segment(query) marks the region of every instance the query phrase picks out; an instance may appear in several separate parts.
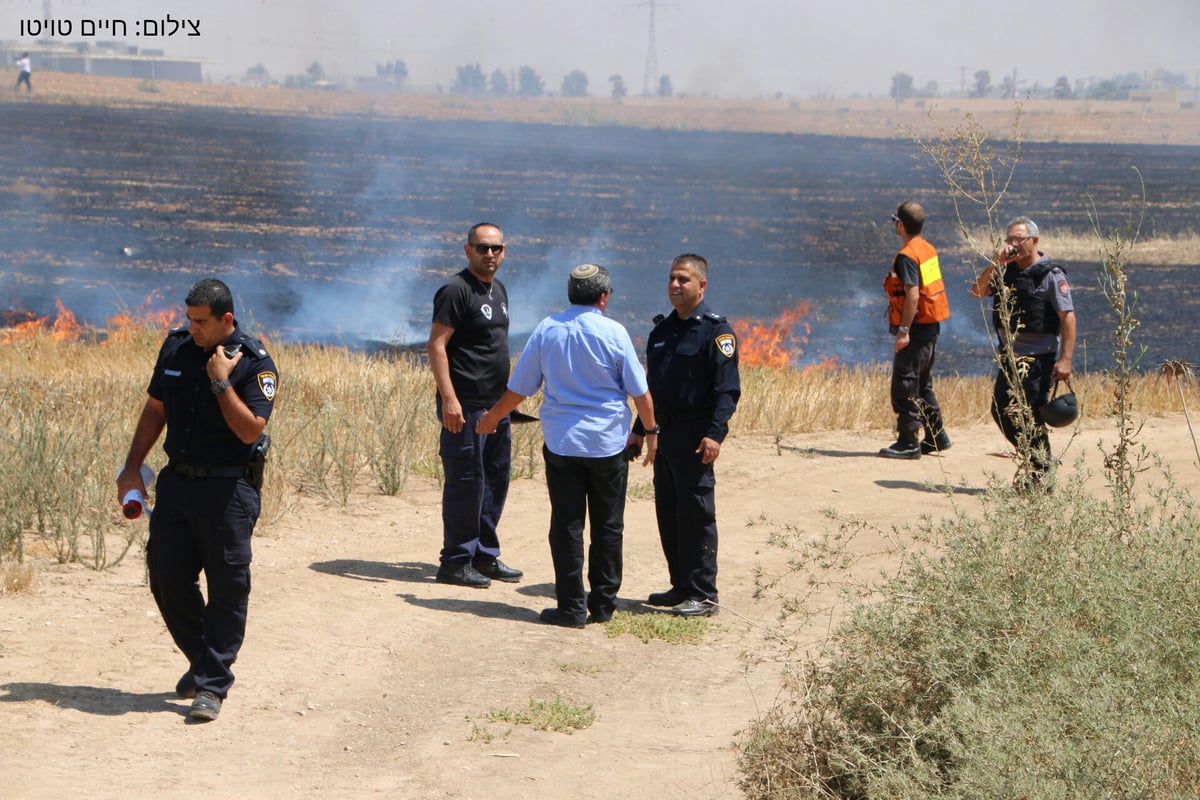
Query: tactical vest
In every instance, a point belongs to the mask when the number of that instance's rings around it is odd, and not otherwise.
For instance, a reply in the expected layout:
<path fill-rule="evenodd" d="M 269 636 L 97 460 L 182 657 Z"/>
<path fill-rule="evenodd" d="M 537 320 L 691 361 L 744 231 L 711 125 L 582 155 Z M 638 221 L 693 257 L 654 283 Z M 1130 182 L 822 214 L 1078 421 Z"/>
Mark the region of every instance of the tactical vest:
<path fill-rule="evenodd" d="M 1008 263 L 1003 274 L 1003 283 L 1014 291 L 1009 330 L 1016 332 L 1019 323 L 1022 332 L 1057 335 L 1060 331 L 1060 318 L 1048 298 L 1039 298 L 1034 294 L 1047 273 L 1056 269 L 1066 275 L 1061 266 L 1045 261 L 1022 270 L 1014 261 Z M 993 321 L 997 331 L 1001 330 L 999 299 L 994 300 Z"/>
<path fill-rule="evenodd" d="M 936 250 L 923 238 L 915 237 L 900 250 L 900 254 L 909 257 L 918 265 L 919 281 L 919 294 L 917 312 L 912 322 L 923 324 L 943 321 L 951 315 Z M 888 320 L 891 325 L 901 325 L 905 294 L 905 288 L 900 278 L 893 270 L 885 277 L 884 288 L 889 300 Z"/>

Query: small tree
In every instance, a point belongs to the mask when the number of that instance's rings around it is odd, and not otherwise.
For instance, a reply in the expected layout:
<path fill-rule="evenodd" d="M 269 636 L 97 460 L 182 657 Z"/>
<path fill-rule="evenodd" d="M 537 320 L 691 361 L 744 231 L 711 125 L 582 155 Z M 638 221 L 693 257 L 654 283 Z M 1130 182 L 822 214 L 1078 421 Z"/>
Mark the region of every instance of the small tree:
<path fill-rule="evenodd" d="M 974 86 L 970 93 L 971 97 L 981 98 L 986 97 L 990 91 L 991 87 L 990 71 L 986 70 L 979 70 L 974 75 Z"/>
<path fill-rule="evenodd" d="M 544 85 L 541 77 L 531 66 L 521 66 L 518 72 L 517 81 L 517 95 L 524 97 L 541 97 L 544 93 Z"/>
<path fill-rule="evenodd" d="M 310 82 L 313 83 L 324 80 L 326 76 L 321 65 L 315 61 L 306 69 L 306 74 Z"/>
<path fill-rule="evenodd" d="M 1087 99 L 1094 100 L 1126 100 L 1129 96 L 1128 90 L 1121 87 L 1116 80 L 1111 79 L 1098 82 L 1088 89 L 1086 95 Z"/>
<path fill-rule="evenodd" d="M 669 75 L 664 75 L 660 77 L 658 88 L 658 97 L 672 97 L 674 93 Z"/>
<path fill-rule="evenodd" d="M 451 94 L 476 96 L 484 94 L 487 84 L 484 74 L 480 65 L 477 63 L 473 65 L 464 65 L 457 68 L 455 80 L 451 87 Z"/>
<path fill-rule="evenodd" d="M 627 95 L 627 89 L 623 80 L 619 74 L 614 74 L 610 76 L 609 80 L 612 85 L 612 97 L 619 101 Z"/>
<path fill-rule="evenodd" d="M 511 88 L 509 80 L 502 70 L 497 69 L 491 74 L 490 81 L 490 94 L 497 96 L 504 96 L 509 94 Z"/>
<path fill-rule="evenodd" d="M 1068 78 L 1064 75 L 1059 77 L 1055 83 L 1052 96 L 1056 99 L 1074 99 L 1075 95 L 1072 89 Z"/>
<path fill-rule="evenodd" d="M 407 66 L 403 60 L 395 60 L 376 65 L 376 74 L 381 80 L 391 88 L 400 89 L 402 88 L 408 76 Z"/>
<path fill-rule="evenodd" d="M 892 76 L 892 83 L 889 95 L 894 98 L 898 105 L 903 99 L 914 95 L 914 80 L 912 76 L 906 73 L 898 73 Z"/>
<path fill-rule="evenodd" d="M 567 74 L 563 79 L 560 90 L 560 93 L 565 96 L 576 97 L 583 97 L 587 96 L 588 79 L 585 73 L 580 70 L 576 69 Z"/>
<path fill-rule="evenodd" d="M 260 62 L 248 69 L 244 75 L 242 83 L 258 86 L 264 86 L 270 83 L 270 78 L 267 68 Z"/>
<path fill-rule="evenodd" d="M 1014 99 L 1016 94 L 1016 86 L 1014 78 L 1012 75 L 1007 75 L 1001 80 L 1000 89 L 1002 97 L 1006 99 Z"/>

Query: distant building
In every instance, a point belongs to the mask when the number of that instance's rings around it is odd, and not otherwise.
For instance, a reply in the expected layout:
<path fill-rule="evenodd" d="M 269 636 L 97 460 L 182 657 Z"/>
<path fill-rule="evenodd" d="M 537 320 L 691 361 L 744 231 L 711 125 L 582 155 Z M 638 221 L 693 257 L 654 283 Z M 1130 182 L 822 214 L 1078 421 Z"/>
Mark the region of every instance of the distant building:
<path fill-rule="evenodd" d="M 0 51 L 10 63 L 23 52 L 29 52 L 35 71 L 51 71 L 106 76 L 189 82 L 203 82 L 202 67 L 206 59 L 169 57 L 161 50 L 143 49 L 118 42 L 82 42 L 66 43 L 41 39 L 34 47 L 19 43 L 7 42 L 0 46 Z"/>

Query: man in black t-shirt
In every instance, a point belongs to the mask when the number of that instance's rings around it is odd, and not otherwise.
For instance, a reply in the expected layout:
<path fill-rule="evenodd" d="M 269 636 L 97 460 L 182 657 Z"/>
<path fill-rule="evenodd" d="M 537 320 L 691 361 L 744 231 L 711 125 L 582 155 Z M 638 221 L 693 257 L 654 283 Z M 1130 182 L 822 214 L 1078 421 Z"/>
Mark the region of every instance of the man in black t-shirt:
<path fill-rule="evenodd" d="M 443 506 L 443 546 L 436 578 L 439 582 L 486 588 L 493 579 L 517 583 L 524 573 L 501 562 L 497 529 L 508 491 L 511 460 L 511 428 L 508 416 L 501 420 L 494 435 L 476 434 L 477 419 L 504 395 L 510 368 L 508 345 L 509 310 L 506 289 L 495 276 L 506 252 L 501 229 L 491 223 L 479 223 L 470 229 L 464 249 L 469 266 L 451 278 L 435 295 L 428 354 L 437 387 L 437 409 L 442 422 L 439 451 L 444 469 Z"/>

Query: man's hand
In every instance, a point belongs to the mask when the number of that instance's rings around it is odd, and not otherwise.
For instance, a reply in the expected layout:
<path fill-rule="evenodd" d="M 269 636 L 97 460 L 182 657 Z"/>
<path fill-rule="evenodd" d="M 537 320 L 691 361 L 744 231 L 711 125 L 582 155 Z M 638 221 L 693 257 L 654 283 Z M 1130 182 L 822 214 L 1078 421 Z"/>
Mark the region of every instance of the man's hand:
<path fill-rule="evenodd" d="M 442 409 L 442 419 L 444 427 L 452 433 L 458 433 L 462 431 L 465 425 L 465 416 L 463 412 L 461 404 L 456 399 L 451 401 L 443 400 Z"/>
<path fill-rule="evenodd" d="M 141 475 L 140 465 L 136 469 L 127 465 L 120 471 L 117 477 L 117 492 L 118 502 L 121 502 L 127 492 L 133 489 L 139 490 L 143 497 L 148 494 L 147 489 Z"/>
<path fill-rule="evenodd" d="M 239 350 L 232 358 L 226 357 L 223 346 L 217 346 L 206 364 L 206 372 L 211 381 L 228 380 L 234 369 L 243 357 L 243 353 Z"/>
<path fill-rule="evenodd" d="M 1072 368 L 1071 359 L 1064 358 L 1056 361 L 1052 369 L 1052 380 L 1057 381 L 1067 380 L 1071 376 Z"/>
<path fill-rule="evenodd" d="M 907 347 L 910 342 L 910 334 L 906 333 L 897 333 L 894 342 L 894 348 L 895 352 L 899 352 Z"/>
<path fill-rule="evenodd" d="M 721 447 L 720 443 L 708 437 L 704 437 L 695 452 L 701 456 L 701 460 L 703 464 L 709 464 L 715 462 L 719 456 Z"/>
<path fill-rule="evenodd" d="M 500 419 L 502 415 L 497 413 L 494 407 L 483 414 L 477 422 L 475 432 L 479 434 L 490 434 L 495 433 Z"/>

